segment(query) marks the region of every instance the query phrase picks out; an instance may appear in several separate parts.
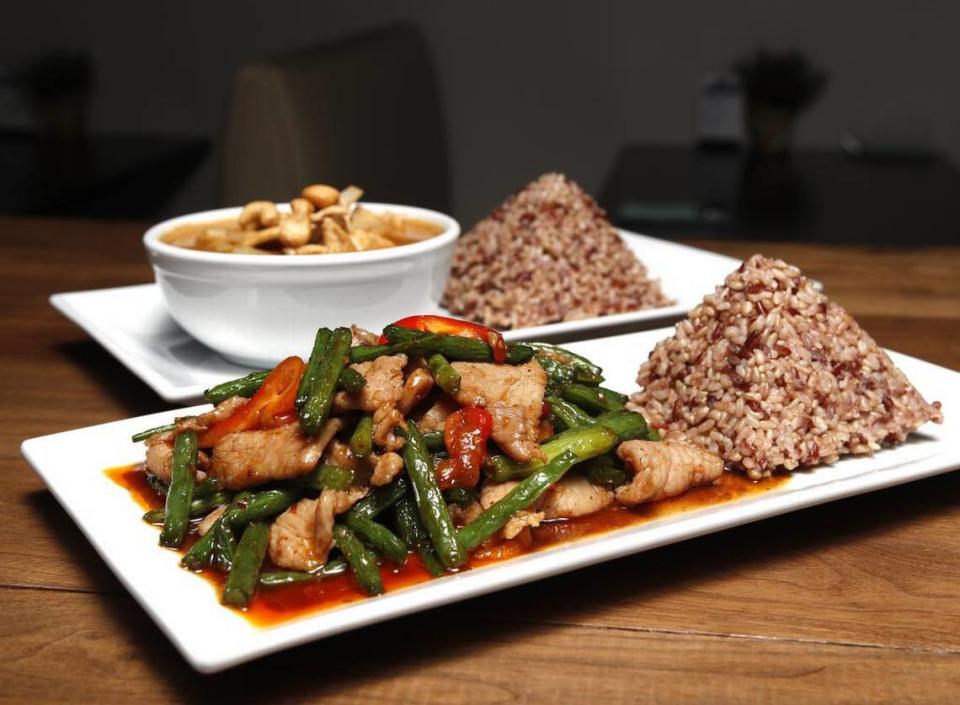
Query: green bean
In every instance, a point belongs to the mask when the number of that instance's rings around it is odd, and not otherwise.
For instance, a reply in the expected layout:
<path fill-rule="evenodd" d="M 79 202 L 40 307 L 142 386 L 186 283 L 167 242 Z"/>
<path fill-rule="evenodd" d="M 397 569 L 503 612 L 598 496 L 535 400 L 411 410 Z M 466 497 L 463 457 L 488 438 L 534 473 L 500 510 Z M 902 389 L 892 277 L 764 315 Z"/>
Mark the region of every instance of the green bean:
<path fill-rule="evenodd" d="M 531 473 L 534 468 L 519 464 L 503 455 L 490 455 L 484 461 L 483 466 L 488 477 L 495 482 L 503 482 L 515 479 L 521 479 Z"/>
<path fill-rule="evenodd" d="M 369 547 L 388 558 L 400 567 L 405 563 L 409 549 L 406 543 L 388 528 L 374 520 L 358 516 L 345 516 L 343 523 L 360 537 Z"/>
<path fill-rule="evenodd" d="M 455 504 L 461 507 L 465 507 L 477 500 L 477 494 L 475 490 L 464 487 L 456 487 L 443 492 L 444 500 L 449 504 Z"/>
<path fill-rule="evenodd" d="M 363 415 L 358 422 L 350 438 L 349 445 L 355 456 L 362 458 L 369 456 L 373 449 L 373 420 L 371 415 Z"/>
<path fill-rule="evenodd" d="M 182 545 L 187 529 L 193 494 L 198 452 L 196 431 L 189 430 L 177 435 L 174 446 L 170 486 L 166 495 L 164 524 L 160 536 L 160 545 L 175 548 Z"/>
<path fill-rule="evenodd" d="M 428 335 L 428 333 L 414 329 L 399 326 L 391 324 L 385 327 L 383 331 L 383 336 L 392 344 L 408 342 L 413 341 Z"/>
<path fill-rule="evenodd" d="M 581 459 L 577 454 L 570 450 L 565 450 L 520 483 L 505 496 L 486 509 L 477 517 L 458 532 L 458 540 L 463 549 L 468 551 L 474 549 L 504 526 L 514 514 L 527 508 L 546 492 L 549 487 L 563 477 L 566 472 Z M 609 441 L 608 448 L 612 446 L 615 438 L 613 433 L 602 428 L 606 433 Z"/>
<path fill-rule="evenodd" d="M 548 396 L 544 399 L 550 406 L 550 412 L 554 420 L 559 420 L 566 429 L 575 428 L 581 426 L 589 425 L 595 422 L 595 419 L 575 405 L 557 397 L 553 396 Z"/>
<path fill-rule="evenodd" d="M 327 463 L 323 463 L 315 468 L 311 473 L 295 482 L 317 492 L 327 489 L 346 490 L 353 481 L 354 475 L 353 471 L 347 468 Z"/>
<path fill-rule="evenodd" d="M 561 387 L 574 381 L 574 376 L 575 370 L 572 366 L 563 364 L 552 358 L 546 355 L 541 354 L 535 356 L 538 363 L 547 375 L 547 377 L 552 386 L 556 386 Z"/>
<path fill-rule="evenodd" d="M 366 547 L 360 539 L 356 537 L 350 529 L 341 523 L 335 523 L 333 531 L 336 544 L 343 555 L 360 586 L 370 595 L 376 595 L 384 592 L 378 563 L 375 554 Z"/>
<path fill-rule="evenodd" d="M 195 484 L 193 495 L 194 499 L 200 499 L 217 493 L 221 491 L 220 483 L 218 479 L 209 475 L 202 481 Z"/>
<path fill-rule="evenodd" d="M 545 353 L 538 353 L 535 358 L 547 374 L 551 389 L 562 389 L 566 384 L 583 383 L 589 386 L 597 386 L 603 381 L 603 377 L 583 367 L 561 362 L 554 357 Z"/>
<path fill-rule="evenodd" d="M 411 498 L 407 495 L 400 499 L 394 508 L 395 523 L 400 535 L 407 544 L 417 550 L 428 572 L 435 577 L 444 574 L 444 569 L 438 558 L 431 542 L 429 536 L 420 519 L 416 506 Z"/>
<path fill-rule="evenodd" d="M 181 564 L 185 567 L 191 570 L 198 571 L 210 565 L 213 559 L 214 543 L 215 536 L 213 526 L 204 535 L 200 537 L 181 559 Z"/>
<path fill-rule="evenodd" d="M 262 522 L 256 522 L 249 525 L 244 531 L 236 550 L 235 556 L 224 586 L 222 601 L 226 604 L 238 607 L 246 607 L 252 598 L 258 582 L 258 575 L 268 547 L 270 526 Z"/>
<path fill-rule="evenodd" d="M 233 495 L 228 492 L 219 492 L 214 494 L 203 497 L 193 499 L 190 506 L 189 517 L 193 519 L 204 516 L 217 506 L 229 502 Z M 166 514 L 165 510 L 159 509 L 146 512 L 142 517 L 147 523 L 156 524 L 163 524 L 165 519 Z"/>
<path fill-rule="evenodd" d="M 597 448 L 604 448 L 607 439 L 612 438 L 611 444 L 619 441 L 616 431 L 598 423 L 589 426 L 573 428 L 558 434 L 540 446 L 540 450 L 546 457 L 547 463 L 567 450 L 571 450 L 582 460 L 607 452 L 610 448 L 597 452 Z M 484 464 L 488 476 L 497 482 L 525 478 L 543 466 L 544 460 L 535 459 L 519 465 L 502 456 L 490 456 Z"/>
<path fill-rule="evenodd" d="M 319 328 L 315 335 L 314 343 L 300 382 L 295 400 L 295 408 L 300 409 L 309 397 L 318 378 L 322 361 L 328 347 L 332 331 L 327 328 Z"/>
<path fill-rule="evenodd" d="M 384 355 L 407 354 L 421 354 L 422 345 L 418 339 L 409 338 L 402 341 L 376 345 L 358 346 L 351 347 L 349 351 L 350 362 L 355 363 L 371 361 Z M 428 343 L 438 336 L 430 336 Z"/>
<path fill-rule="evenodd" d="M 264 588 L 268 588 L 313 582 L 318 580 L 320 576 L 308 572 L 292 571 L 273 571 L 260 573 L 258 579 L 258 587 Z"/>
<path fill-rule="evenodd" d="M 525 363 L 534 357 L 535 351 L 530 345 L 515 343 L 507 343 L 507 351 L 506 364 L 517 365 Z"/>
<path fill-rule="evenodd" d="M 352 332 L 347 328 L 337 328 L 331 336 L 328 348 L 323 358 L 317 378 L 311 389 L 309 397 L 300 409 L 300 423 L 305 435 L 313 436 L 326 420 L 329 414 L 337 381 L 345 366 L 352 339 Z"/>
<path fill-rule="evenodd" d="M 595 419 L 597 423 L 614 431 L 618 436 L 618 442 L 636 439 L 655 440 L 661 440 L 655 430 L 650 429 L 644 417 L 639 412 L 625 411 L 603 413 Z"/>
<path fill-rule="evenodd" d="M 534 342 L 525 344 L 536 351 L 538 358 L 542 356 L 551 357 L 560 362 L 585 371 L 589 375 L 587 379 L 579 379 L 576 381 L 583 381 L 589 383 L 588 379 L 595 379 L 597 384 L 603 381 L 602 368 L 598 366 L 588 359 L 561 347 L 543 343 Z"/>
<path fill-rule="evenodd" d="M 576 383 L 570 383 L 560 387 L 560 394 L 564 400 L 571 402 L 588 411 L 597 413 L 622 410 L 627 400 L 626 396 L 609 389 L 584 385 Z"/>
<path fill-rule="evenodd" d="M 438 335 L 392 325 L 384 328 L 384 334 L 393 345 L 417 341 L 421 342 L 420 354 L 435 353 L 441 354 L 449 360 L 492 362 L 493 358 L 490 346 L 482 340 L 456 335 Z M 525 363 L 534 356 L 534 349 L 527 344 L 508 343 L 505 363 L 515 365 Z M 430 335 L 433 339 L 423 343 Z"/>
<path fill-rule="evenodd" d="M 444 435 L 442 430 L 433 431 L 423 432 L 422 436 L 427 449 L 434 452 L 446 450 Z"/>
<path fill-rule="evenodd" d="M 594 373 L 581 366 L 576 366 L 574 373 L 574 381 L 576 382 L 593 386 L 600 385 L 604 380 L 603 374 Z"/>
<path fill-rule="evenodd" d="M 229 522 L 217 522 L 211 529 L 213 537 L 212 563 L 223 572 L 228 572 L 232 569 L 237 549 L 237 543 L 233 529 Z"/>
<path fill-rule="evenodd" d="M 241 378 L 232 380 L 212 387 L 204 391 L 203 395 L 205 400 L 211 403 L 216 404 L 234 396 L 251 397 L 260 387 L 271 370 L 254 371 Z"/>
<path fill-rule="evenodd" d="M 287 488 L 266 490 L 253 494 L 243 501 L 234 504 L 230 517 L 230 526 L 238 528 L 245 524 L 258 521 L 272 517 L 281 513 L 294 504 L 299 497 L 299 490 L 295 487 Z"/>
<path fill-rule="evenodd" d="M 589 460 L 583 463 L 580 468 L 586 478 L 593 484 L 611 489 L 624 484 L 629 480 L 629 475 L 612 452 Z"/>
<path fill-rule="evenodd" d="M 344 516 L 348 517 L 352 516 L 373 519 L 399 501 L 407 492 L 409 488 L 409 483 L 407 479 L 401 476 L 388 485 L 377 488 L 366 497 L 358 501 Z"/>
<path fill-rule="evenodd" d="M 148 429 L 135 434 L 131 438 L 131 442 L 141 442 L 156 434 L 169 432 L 175 430 L 176 426 L 176 422 L 167 424 Z"/>
<path fill-rule="evenodd" d="M 350 363 L 357 363 L 371 361 L 383 355 L 390 354 L 390 351 L 393 346 L 386 344 L 382 345 L 366 345 L 354 346 L 349 349 Z"/>
<path fill-rule="evenodd" d="M 454 568 L 464 563 L 467 557 L 456 540 L 456 530 L 436 480 L 433 464 L 419 430 L 413 421 L 407 421 L 406 442 L 403 448 L 403 458 L 413 490 L 413 495 L 422 521 L 430 537 L 438 556 L 445 567 Z"/>
<path fill-rule="evenodd" d="M 450 335 L 432 334 L 396 326 L 387 326 L 384 330 L 384 334 L 390 342 L 396 345 L 410 345 L 412 352 L 426 356 L 439 353 L 449 360 L 454 360 L 484 362 L 491 362 L 493 358 L 490 346 L 481 340 L 457 335 Z"/>
<path fill-rule="evenodd" d="M 260 573 L 258 583 L 259 587 L 268 588 L 318 581 L 328 577 L 341 574 L 348 569 L 348 564 L 342 559 L 338 558 L 330 560 L 321 567 L 310 572 L 290 571 L 276 571 Z"/>
<path fill-rule="evenodd" d="M 366 384 L 366 378 L 358 371 L 349 367 L 345 367 L 341 373 L 338 382 L 338 388 L 351 393 L 359 392 Z"/>
<path fill-rule="evenodd" d="M 229 528 L 230 515 L 236 508 L 239 503 L 245 502 L 251 493 L 245 490 L 235 495 L 231 503 L 211 528 L 202 536 L 196 542 L 184 556 L 180 563 L 191 570 L 198 571 L 210 565 L 214 558 L 215 541 L 217 537 L 215 529 L 223 524 Z"/>
<path fill-rule="evenodd" d="M 461 379 L 459 374 L 441 354 L 437 353 L 429 357 L 427 363 L 437 385 L 446 393 L 452 396 L 458 392 L 460 387 Z"/>

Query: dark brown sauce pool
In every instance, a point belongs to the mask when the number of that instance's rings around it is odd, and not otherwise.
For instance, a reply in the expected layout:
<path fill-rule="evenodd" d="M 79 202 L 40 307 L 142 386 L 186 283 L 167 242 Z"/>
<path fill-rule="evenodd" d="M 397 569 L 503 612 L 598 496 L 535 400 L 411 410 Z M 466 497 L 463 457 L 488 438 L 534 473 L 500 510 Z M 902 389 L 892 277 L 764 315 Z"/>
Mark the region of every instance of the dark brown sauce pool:
<path fill-rule="evenodd" d="M 515 539 L 479 549 L 473 553 L 466 569 L 476 568 L 541 550 L 557 544 L 618 529 L 639 525 L 657 518 L 723 503 L 774 489 L 787 480 L 788 476 L 777 476 L 758 482 L 750 481 L 740 474 L 725 473 L 715 485 L 695 488 L 678 497 L 642 505 L 636 508 L 612 507 L 587 517 L 546 522 L 532 531 L 526 540 Z M 259 627 L 272 626 L 314 613 L 360 600 L 366 597 L 351 574 L 347 573 L 315 582 L 259 590 L 244 614 L 249 621 Z M 145 510 L 161 508 L 164 502 L 147 483 L 139 464 L 106 469 L 105 474 L 117 484 L 127 489 L 133 499 Z M 381 572 L 385 593 L 432 579 L 417 555 L 411 555 L 404 566 L 398 567 L 387 560 L 381 568 Z M 220 592 L 226 575 L 212 569 L 200 574 Z M 195 540 L 192 534 L 181 551 L 186 552 Z"/>

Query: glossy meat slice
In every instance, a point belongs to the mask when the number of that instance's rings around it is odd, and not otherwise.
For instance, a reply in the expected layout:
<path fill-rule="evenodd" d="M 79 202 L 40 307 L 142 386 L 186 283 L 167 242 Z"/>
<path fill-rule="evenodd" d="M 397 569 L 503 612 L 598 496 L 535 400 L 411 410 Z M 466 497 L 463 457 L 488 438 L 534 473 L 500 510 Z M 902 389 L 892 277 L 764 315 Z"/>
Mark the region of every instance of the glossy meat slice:
<path fill-rule="evenodd" d="M 225 400 L 210 411 L 193 418 L 185 419 L 178 422 L 175 430 L 156 434 L 146 439 L 145 443 L 147 447 L 145 463 L 147 470 L 166 482 L 171 479 L 173 448 L 177 436 L 187 430 L 196 430 L 199 434 L 215 423 L 229 416 L 247 401 L 244 397 L 235 396 Z M 203 450 L 198 453 L 198 468 L 197 479 L 202 480 L 205 476 L 204 471 L 209 463 L 209 457 Z"/>
<path fill-rule="evenodd" d="M 610 490 L 592 483 L 584 476 L 574 471 L 566 475 L 554 485 L 550 487 L 545 496 L 542 508 L 546 519 L 571 518 L 589 515 L 608 507 L 614 502 L 614 493 Z"/>
<path fill-rule="evenodd" d="M 178 430 L 183 430 L 190 428 L 199 432 L 205 430 L 214 424 L 230 416 L 241 407 L 247 403 L 247 399 L 240 396 L 234 396 L 223 401 L 210 411 L 199 415 L 193 419 L 186 419 L 178 424 Z"/>
<path fill-rule="evenodd" d="M 269 546 L 268 552 L 271 561 L 278 566 L 289 569 L 308 571 L 317 568 L 325 561 L 326 555 L 318 550 L 315 532 L 318 500 L 305 498 L 300 500 L 277 517 L 270 529 Z"/>
<path fill-rule="evenodd" d="M 333 542 L 333 529 L 335 517 L 349 509 L 367 493 L 366 488 L 353 487 L 347 490 L 324 489 L 317 501 L 314 534 L 317 551 L 322 553 L 324 562 Z"/>
<path fill-rule="evenodd" d="M 209 471 L 226 489 L 241 489 L 272 481 L 288 479 L 303 475 L 312 471 L 320 459 L 324 449 L 343 424 L 339 419 L 328 419 L 315 437 L 305 437 L 297 421 L 274 429 L 247 431 L 227 434 L 215 445 Z"/>
<path fill-rule="evenodd" d="M 540 522 L 545 518 L 543 512 L 538 510 L 539 501 L 533 506 L 514 513 L 501 530 L 500 535 L 505 539 L 512 539 L 516 537 L 526 528 L 539 526 Z M 520 483 L 517 481 L 509 481 L 501 483 L 486 483 L 481 491 L 479 499 L 479 507 L 481 511 L 489 508 L 512 491 Z"/>
<path fill-rule="evenodd" d="M 177 421 L 175 430 L 153 435 L 146 440 L 147 446 L 162 443 L 173 443 L 177 435 L 187 430 L 195 430 L 199 434 L 214 424 L 228 417 L 245 404 L 248 400 L 244 397 L 234 396 L 225 400 L 209 411 L 192 418 L 185 418 Z"/>
<path fill-rule="evenodd" d="M 335 516 L 348 509 L 366 493 L 361 489 L 353 489 L 345 491 L 325 489 L 317 499 L 302 499 L 277 517 L 270 530 L 269 549 L 270 560 L 278 566 L 295 570 L 309 571 L 319 567 L 325 562 L 332 544 L 332 532 Z"/>
<path fill-rule="evenodd" d="M 405 427 L 403 414 L 397 409 L 391 405 L 383 405 L 376 410 L 373 415 L 373 443 L 389 451 L 396 451 L 404 445 L 404 440 L 394 432 L 397 427 Z"/>
<path fill-rule="evenodd" d="M 389 484 L 400 472 L 404 466 L 403 458 L 395 452 L 387 452 L 378 456 L 373 455 L 370 459 L 373 465 L 373 471 L 370 478 L 370 484 L 375 487 Z"/>
<path fill-rule="evenodd" d="M 444 429 L 445 422 L 449 415 L 458 410 L 459 406 L 454 400 L 444 395 L 437 398 L 433 403 L 423 414 L 417 422 L 418 427 L 422 432 L 441 431 Z"/>
<path fill-rule="evenodd" d="M 407 355 L 401 355 L 381 356 L 370 362 L 354 363 L 351 367 L 362 374 L 366 381 L 364 387 L 357 393 L 338 392 L 334 398 L 334 409 L 338 411 L 359 410 L 372 414 L 380 407 L 385 405 L 394 406 L 399 402 L 403 393 L 404 384 L 403 369 L 407 363 Z"/>
<path fill-rule="evenodd" d="M 174 446 L 173 441 L 165 442 L 159 442 L 148 443 L 146 452 L 145 465 L 146 469 L 164 482 L 169 482 L 171 478 Z M 201 482 L 206 476 L 205 470 L 209 467 L 209 457 L 202 449 L 198 454 L 196 480 Z"/>
<path fill-rule="evenodd" d="M 701 448 L 677 441 L 665 441 L 659 442 L 633 440 L 622 443 L 617 450 L 619 457 L 625 462 L 627 470 L 635 473 L 630 483 L 616 489 L 616 500 L 623 504 L 630 505 L 676 496 L 696 486 L 710 483 L 719 478 L 723 471 L 723 460 L 718 456 Z"/>
<path fill-rule="evenodd" d="M 451 364 L 461 376 L 460 390 L 455 396 L 456 401 L 462 405 L 475 405 L 487 407 L 493 418 L 493 439 L 510 457 L 519 462 L 524 462 L 539 455 L 537 439 L 547 377 L 543 370 L 535 360 L 519 366 L 500 365 L 489 363 L 455 362 Z"/>
<path fill-rule="evenodd" d="M 420 367 L 412 370 L 405 380 L 398 406 L 399 411 L 404 415 L 408 414 L 419 402 L 426 398 L 433 388 L 435 383 L 431 374 L 427 369 Z"/>

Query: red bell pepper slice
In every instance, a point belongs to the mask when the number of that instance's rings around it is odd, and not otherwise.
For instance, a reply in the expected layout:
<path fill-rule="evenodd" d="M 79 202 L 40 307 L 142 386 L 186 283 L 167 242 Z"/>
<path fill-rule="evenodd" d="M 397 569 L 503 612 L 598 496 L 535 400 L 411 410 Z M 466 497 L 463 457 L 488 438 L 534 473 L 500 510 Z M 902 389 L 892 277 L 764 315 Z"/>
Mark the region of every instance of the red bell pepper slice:
<path fill-rule="evenodd" d="M 453 413 L 446 419 L 444 427 L 444 441 L 450 458 L 439 463 L 436 469 L 437 480 L 441 489 L 450 489 L 456 487 L 472 488 L 478 483 L 482 464 L 487 454 L 487 442 L 492 432 L 492 416 L 485 408 L 474 406 L 467 406 Z"/>
<path fill-rule="evenodd" d="M 486 326 L 476 323 L 459 319 L 434 315 L 416 315 L 402 318 L 391 325 L 429 333 L 447 335 L 458 335 L 478 339 L 490 346 L 494 361 L 498 363 L 505 362 L 507 355 L 507 349 L 505 341 L 500 333 Z M 389 342 L 386 337 L 382 335 L 378 341 L 381 345 Z"/>
<path fill-rule="evenodd" d="M 200 435 L 198 442 L 199 447 L 213 447 L 225 434 L 260 428 L 271 428 L 289 423 L 296 419 L 295 399 L 305 367 L 303 360 L 296 356 L 291 356 L 279 363 L 265 379 L 259 390 L 243 405 L 228 417 L 215 423 Z"/>

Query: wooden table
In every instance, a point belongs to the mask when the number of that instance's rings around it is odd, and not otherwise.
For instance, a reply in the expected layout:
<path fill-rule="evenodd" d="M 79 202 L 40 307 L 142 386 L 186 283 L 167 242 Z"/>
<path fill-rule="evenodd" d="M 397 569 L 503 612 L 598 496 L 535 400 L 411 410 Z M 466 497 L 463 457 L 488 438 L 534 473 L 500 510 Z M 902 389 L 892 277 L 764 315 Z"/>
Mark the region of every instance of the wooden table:
<path fill-rule="evenodd" d="M 231 701 L 414 703 L 595 702 L 957 702 L 960 689 L 960 472 L 784 516 L 372 627 L 295 649 L 211 677 L 195 674 L 121 586 L 19 454 L 18 444 L 25 438 L 164 409 L 166 405 L 99 346 L 47 305 L 51 292 L 131 284 L 152 279 L 139 245 L 140 224 L 0 218 L 4 249 L 0 267 L 0 289 L 6 309 L 0 327 L 3 378 L 0 539 L 0 701 L 16 703 Z M 960 247 L 920 251 L 728 242 L 698 244 L 741 257 L 757 251 L 784 257 L 820 280 L 883 345 L 951 367 L 960 368 Z"/>

